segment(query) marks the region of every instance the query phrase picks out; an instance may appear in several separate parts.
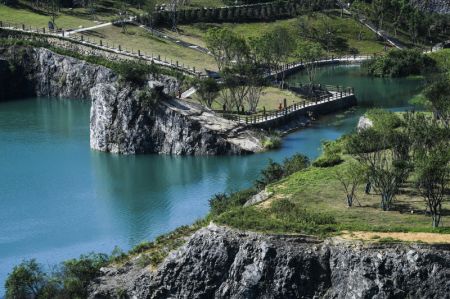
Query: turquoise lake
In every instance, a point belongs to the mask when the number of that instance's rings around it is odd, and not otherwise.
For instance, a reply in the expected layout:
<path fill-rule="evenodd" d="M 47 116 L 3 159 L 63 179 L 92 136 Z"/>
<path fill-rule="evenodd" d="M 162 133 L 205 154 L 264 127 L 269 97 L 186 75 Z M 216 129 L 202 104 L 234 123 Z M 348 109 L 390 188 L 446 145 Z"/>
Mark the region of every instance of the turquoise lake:
<path fill-rule="evenodd" d="M 416 79 L 392 79 L 370 78 L 364 75 L 358 66 L 341 65 L 320 68 L 316 82 L 327 84 L 353 86 L 359 103 L 358 107 L 320 118 L 310 127 L 285 136 L 282 149 L 249 156 L 201 157 L 184 157 L 149 155 L 121 156 L 92 151 L 89 147 L 89 117 L 90 105 L 89 101 L 39 98 L 0 102 L 0 298 L 4 281 L 14 265 L 25 259 L 35 258 L 43 264 L 52 264 L 92 251 L 110 253 L 116 245 L 125 250 L 142 241 L 152 239 L 181 225 L 189 224 L 205 215 L 208 210 L 208 200 L 214 193 L 237 190 L 249 186 L 257 177 L 260 170 L 266 165 L 269 158 L 279 161 L 297 152 L 304 153 L 313 159 L 319 155 L 321 140 L 334 139 L 354 129 L 360 115 L 370 107 L 385 107 L 396 111 L 408 109 L 408 99 L 420 91 L 421 81 Z M 306 82 L 303 73 L 287 78 L 293 82 Z"/>

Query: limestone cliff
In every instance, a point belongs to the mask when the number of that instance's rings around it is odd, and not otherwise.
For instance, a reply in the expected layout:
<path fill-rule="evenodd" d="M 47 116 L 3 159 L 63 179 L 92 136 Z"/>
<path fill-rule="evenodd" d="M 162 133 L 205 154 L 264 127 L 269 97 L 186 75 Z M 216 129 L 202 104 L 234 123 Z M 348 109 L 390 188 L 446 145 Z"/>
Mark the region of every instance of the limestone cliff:
<path fill-rule="evenodd" d="M 16 75 L 20 74 L 23 81 L 20 88 L 15 88 L 15 96 L 5 92 L 0 93 L 0 99 L 30 96 L 44 96 L 77 99 L 88 99 L 92 100 L 90 131 L 90 143 L 92 148 L 97 150 L 124 154 L 147 153 L 158 153 L 184 155 L 207 155 L 251 153 L 262 150 L 261 142 L 256 133 L 246 129 L 234 122 L 226 120 L 201 107 L 164 96 L 157 99 L 152 95 L 142 96 L 144 92 L 157 87 L 167 94 L 175 93 L 180 83 L 174 78 L 162 75 L 149 76 L 148 81 L 143 87 L 138 87 L 126 82 L 122 82 L 114 72 L 107 68 L 70 57 L 60 55 L 43 48 L 19 47 L 0 47 L 0 78 L 5 76 L 6 80 L 1 83 L 6 86 L 18 81 L 9 75 L 10 69 L 6 62 L 13 66 Z"/>
<path fill-rule="evenodd" d="M 134 298 L 450 298 L 450 246 L 448 245 L 364 244 L 360 242 L 340 241 L 336 239 L 321 240 L 298 236 L 267 235 L 256 233 L 242 232 L 223 227 L 212 225 L 196 232 L 183 247 L 171 255 L 154 271 L 139 267 L 131 262 L 120 268 L 102 269 L 104 275 L 91 284 L 91 298 L 113 298 L 120 292 Z"/>
<path fill-rule="evenodd" d="M 91 147 L 98 150 L 117 153 L 144 153 L 148 152 L 183 155 L 216 155 L 249 153 L 261 150 L 260 140 L 256 136 L 254 132 L 246 130 L 234 122 L 222 118 L 198 105 L 173 99 L 162 99 L 151 101 L 141 99 L 140 92 L 128 87 L 119 88 L 108 84 L 97 84 L 91 91 L 92 104 L 91 109 L 90 133 Z"/>

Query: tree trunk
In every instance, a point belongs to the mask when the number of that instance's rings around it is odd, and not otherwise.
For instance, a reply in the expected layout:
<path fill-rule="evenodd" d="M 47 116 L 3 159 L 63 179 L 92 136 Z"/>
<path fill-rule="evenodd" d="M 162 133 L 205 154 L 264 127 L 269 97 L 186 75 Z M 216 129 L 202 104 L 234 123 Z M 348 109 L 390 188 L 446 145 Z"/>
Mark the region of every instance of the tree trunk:
<path fill-rule="evenodd" d="M 348 207 L 352 207 L 353 201 L 353 196 L 349 194 L 347 194 L 347 199 Z"/>

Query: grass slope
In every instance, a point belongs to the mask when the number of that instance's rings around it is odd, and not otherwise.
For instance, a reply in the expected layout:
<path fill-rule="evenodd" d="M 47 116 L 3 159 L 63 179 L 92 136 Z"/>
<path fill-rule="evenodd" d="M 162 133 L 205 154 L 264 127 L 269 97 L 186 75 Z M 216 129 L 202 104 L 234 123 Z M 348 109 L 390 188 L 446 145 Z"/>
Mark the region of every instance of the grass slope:
<path fill-rule="evenodd" d="M 248 229 L 267 232 L 284 233 L 308 233 L 324 235 L 331 234 L 346 230 L 350 231 L 403 232 L 441 232 L 450 233 L 449 215 L 450 205 L 447 201 L 444 206 L 445 216 L 443 220 L 443 227 L 436 229 L 431 229 L 431 218 L 424 213 L 425 204 L 422 198 L 408 187 L 404 188 L 399 196 L 397 195 L 394 207 L 391 211 L 382 212 L 379 206 L 380 198 L 378 194 L 365 194 L 362 185 L 358 190 L 358 200 L 362 206 L 347 207 L 343 188 L 335 177 L 335 173 L 348 162 L 336 166 L 327 168 L 311 167 L 303 171 L 298 172 L 268 187 L 274 195 L 267 201 L 255 206 L 235 208 L 218 216 L 216 220 L 218 223 L 242 229 Z M 276 208 L 277 202 L 287 201 L 293 205 L 287 212 Z M 313 220 L 305 220 L 305 215 L 310 218 Z"/>
<path fill-rule="evenodd" d="M 122 49 L 137 51 L 138 50 L 146 54 L 161 55 L 161 59 L 165 58 L 169 61 L 172 60 L 174 64 L 178 60 L 180 65 L 183 64 L 196 67 L 196 70 L 210 69 L 214 69 L 216 65 L 212 56 L 198 52 L 197 51 L 179 46 L 174 43 L 152 36 L 152 34 L 144 29 L 134 26 L 127 26 L 127 30 L 125 34 L 120 27 L 114 26 L 109 26 L 90 31 L 86 31 L 77 35 L 81 34 L 86 38 L 93 40 L 98 44 L 100 39 L 102 39 L 104 43 L 109 45 L 114 44 L 114 46 L 121 45 Z"/>
<path fill-rule="evenodd" d="M 289 28 L 295 33 L 297 29 L 300 20 L 311 27 L 316 27 L 326 22 L 333 28 L 335 28 L 337 36 L 346 40 L 349 48 L 355 48 L 362 54 L 380 52 L 384 50 L 384 43 L 379 41 L 374 33 L 364 26 L 350 17 L 345 15 L 341 17 L 338 11 L 332 11 L 315 13 L 308 15 L 304 15 L 297 18 L 283 20 L 279 20 L 274 22 L 248 23 L 226 23 L 222 24 L 208 23 L 200 23 L 189 25 L 180 25 L 180 38 L 188 40 L 192 42 L 198 40 L 203 41 L 205 37 L 207 30 L 214 27 L 227 27 L 240 35 L 248 38 L 260 36 L 267 32 L 272 28 L 276 26 L 281 26 Z M 343 54 L 343 51 L 332 51 L 336 54 Z M 298 39 L 304 39 L 300 35 Z M 361 35 L 361 40 L 358 39 Z"/>

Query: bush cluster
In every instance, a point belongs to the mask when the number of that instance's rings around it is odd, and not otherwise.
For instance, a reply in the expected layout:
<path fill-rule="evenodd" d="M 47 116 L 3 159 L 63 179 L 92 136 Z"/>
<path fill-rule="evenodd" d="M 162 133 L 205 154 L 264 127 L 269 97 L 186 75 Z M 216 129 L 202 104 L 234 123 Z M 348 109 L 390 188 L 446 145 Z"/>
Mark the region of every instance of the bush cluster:
<path fill-rule="evenodd" d="M 331 215 L 325 213 L 309 211 L 299 205 L 294 203 L 287 199 L 280 199 L 272 202 L 271 206 L 267 209 L 262 209 L 254 207 L 243 207 L 235 208 L 226 213 L 222 214 L 215 219 L 216 223 L 228 225 L 241 229 L 248 229 L 260 231 L 275 232 L 288 232 L 315 234 L 326 234 L 336 230 L 336 219 Z"/>
<path fill-rule="evenodd" d="M 109 261 L 109 257 L 104 254 L 89 253 L 91 254 L 81 256 L 77 259 L 71 259 L 64 262 L 54 272 L 50 273 L 45 272 L 42 265 L 38 263 L 34 259 L 25 261 L 14 267 L 12 273 L 9 274 L 5 284 L 6 294 L 6 298 L 34 298 L 38 299 L 43 298 L 86 298 L 88 295 L 88 285 L 94 278 L 100 275 L 100 268 L 106 266 Z"/>
<path fill-rule="evenodd" d="M 315 167 L 332 167 L 339 164 L 343 162 L 343 160 L 341 156 L 342 151 L 341 142 L 339 141 L 326 141 L 322 143 L 323 154 L 311 164 Z"/>
<path fill-rule="evenodd" d="M 291 157 L 284 159 L 282 164 L 275 162 L 270 159 L 267 167 L 261 171 L 260 178 L 255 181 L 254 185 L 257 190 L 262 190 L 269 184 L 278 181 L 284 177 L 307 168 L 310 164 L 309 158 L 301 154 L 296 154 Z"/>
<path fill-rule="evenodd" d="M 214 215 L 219 215 L 234 207 L 243 206 L 248 199 L 257 192 L 252 188 L 240 191 L 227 194 L 225 193 L 219 193 L 214 195 L 209 201 L 210 208 L 210 212 Z"/>
<path fill-rule="evenodd" d="M 316 10 L 334 7 L 333 1 L 329 0 L 322 0 L 298 2 L 294 1 L 262 1 L 248 0 L 243 3 L 249 6 L 229 6 L 218 8 L 183 9 L 177 11 L 177 20 L 179 24 L 188 24 L 202 22 L 212 23 L 232 22 L 267 21 L 276 20 L 282 18 L 292 18 L 307 10 Z M 171 13 L 166 11 L 158 11 L 153 13 L 153 17 L 143 16 L 139 21 L 148 25 L 155 24 L 163 24 L 172 25 L 172 19 Z M 230 0 L 230 5 L 235 5 L 235 2 Z"/>
<path fill-rule="evenodd" d="M 367 69 L 368 73 L 374 76 L 385 77 L 403 77 L 411 75 L 422 75 L 436 70 L 436 63 L 433 59 L 417 50 L 392 50 L 387 55 L 374 58 L 364 63 L 364 65 Z"/>

